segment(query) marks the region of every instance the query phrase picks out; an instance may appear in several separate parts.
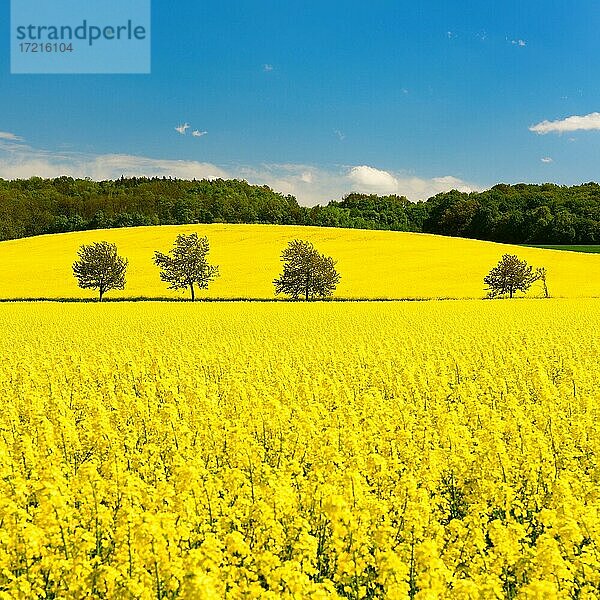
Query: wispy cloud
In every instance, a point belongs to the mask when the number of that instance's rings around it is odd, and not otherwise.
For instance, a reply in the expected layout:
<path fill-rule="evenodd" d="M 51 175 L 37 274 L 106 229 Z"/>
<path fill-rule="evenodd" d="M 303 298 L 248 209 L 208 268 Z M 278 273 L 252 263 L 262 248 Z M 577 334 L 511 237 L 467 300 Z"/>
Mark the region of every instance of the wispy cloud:
<path fill-rule="evenodd" d="M 272 64 L 264 64 L 263 67 L 263 71 L 268 72 L 270 72 L 274 70 L 274 68 Z"/>
<path fill-rule="evenodd" d="M 353 191 L 372 193 L 405 195 L 409 200 L 425 199 L 440 192 L 455 189 L 465 192 L 476 190 L 480 188 L 453 176 L 441 176 L 428 179 L 392 173 L 388 171 L 365 165 L 351 167 L 347 174 L 347 178 L 353 185 Z"/>
<path fill-rule="evenodd" d="M 236 177 L 244 179 L 252 183 L 267 185 L 278 192 L 295 196 L 301 204 L 309 206 L 319 203 L 324 204 L 329 201 L 340 197 L 341 189 L 339 185 L 339 174 L 334 172 L 311 165 L 284 163 L 280 164 L 263 164 L 255 166 L 239 166 L 233 171 Z"/>
<path fill-rule="evenodd" d="M 550 157 L 543 157 L 542 159 L 541 157 L 541 162 L 547 164 L 554 162 L 552 161 L 554 160 Z"/>
<path fill-rule="evenodd" d="M 174 128 L 179 134 L 183 135 L 187 135 L 187 130 L 191 128 L 190 124 L 186 122 Z M 202 131 L 198 129 L 194 129 L 191 133 L 192 137 L 201 137 L 209 133 L 206 131 Z"/>
<path fill-rule="evenodd" d="M 527 43 L 525 40 L 521 39 L 513 39 L 512 41 L 511 39 L 511 44 L 520 47 L 524 47 L 528 44 Z"/>
<path fill-rule="evenodd" d="M 185 123 L 180 125 L 176 127 L 175 128 L 175 129 L 179 134 L 184 135 L 186 134 L 186 130 L 190 128 L 190 126 L 187 122 Z"/>
<path fill-rule="evenodd" d="M 0 131 L 0 139 L 3 140 L 13 141 L 17 142 L 23 140 L 23 138 L 13 133 Z"/>
<path fill-rule="evenodd" d="M 529 127 L 529 130 L 538 134 L 573 132 L 579 130 L 600 130 L 600 112 L 596 112 L 581 116 L 576 115 L 570 116 L 564 119 L 552 121 L 546 120 Z"/>
<path fill-rule="evenodd" d="M 392 194 L 404 195 L 411 200 L 425 199 L 439 192 L 455 188 L 465 192 L 479 188 L 453 176 L 423 178 L 391 172 L 367 165 L 355 165 L 331 167 L 327 168 L 303 164 L 278 164 L 242 165 L 223 167 L 214 164 L 189 160 L 176 160 L 118 153 L 106 154 L 88 154 L 68 151 L 56 152 L 31 147 L 12 138 L 2 137 L 0 141 L 0 178 L 8 179 L 27 178 L 34 176 L 51 178 L 65 175 L 77 178 L 89 177 L 94 180 L 116 179 L 122 176 L 171 177 L 186 179 L 197 179 L 232 178 L 245 179 L 253 184 L 266 185 L 279 192 L 294 195 L 302 205 L 324 204 L 353 191 L 367 193 Z"/>
<path fill-rule="evenodd" d="M 0 177 L 6 179 L 28 178 L 34 176 L 51 178 L 65 175 L 77 178 L 89 177 L 94 180 L 115 179 L 122 176 L 171 177 L 190 179 L 229 177 L 227 172 L 214 164 L 188 160 L 157 159 L 143 156 L 124 154 L 88 154 L 73 152 L 51 152 L 24 145 L 14 144 L 10 148 L 5 144 L 0 144 Z"/>
<path fill-rule="evenodd" d="M 302 205 L 326 204 L 329 200 L 338 199 L 351 192 L 404 195 L 410 200 L 426 199 L 440 192 L 455 189 L 462 191 L 472 191 L 482 188 L 452 176 L 435 177 L 430 179 L 391 173 L 371 166 L 363 165 L 348 166 L 328 169 L 309 165 L 295 164 L 264 164 L 257 167 L 243 167 L 237 171 L 237 175 L 253 183 L 266 184 L 282 193 L 296 196 Z"/>
<path fill-rule="evenodd" d="M 346 138 L 346 136 L 342 131 L 335 129 L 334 131 L 335 134 L 341 142 L 342 141 Z"/>

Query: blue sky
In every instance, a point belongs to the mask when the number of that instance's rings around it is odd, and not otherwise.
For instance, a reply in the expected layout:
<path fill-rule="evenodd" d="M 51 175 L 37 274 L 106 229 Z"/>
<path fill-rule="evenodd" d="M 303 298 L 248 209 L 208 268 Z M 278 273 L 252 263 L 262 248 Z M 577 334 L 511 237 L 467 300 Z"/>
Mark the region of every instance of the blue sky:
<path fill-rule="evenodd" d="M 0 52 L 0 176 L 6 178 L 65 174 L 101 178 L 135 174 L 242 177 L 297 196 L 302 204 L 324 203 L 352 190 L 404 194 L 416 200 L 448 188 L 471 189 L 488 187 L 499 182 L 553 182 L 571 184 L 600 179 L 600 83 L 596 60 L 600 53 L 600 13 L 595 2 L 485 1 L 356 2 L 276 1 L 231 2 L 154 0 L 152 7 L 152 72 L 148 75 L 10 75 L 8 7 L 3 4 L 0 30 L 5 41 Z M 180 134 L 175 128 L 186 123 L 191 126 Z"/>

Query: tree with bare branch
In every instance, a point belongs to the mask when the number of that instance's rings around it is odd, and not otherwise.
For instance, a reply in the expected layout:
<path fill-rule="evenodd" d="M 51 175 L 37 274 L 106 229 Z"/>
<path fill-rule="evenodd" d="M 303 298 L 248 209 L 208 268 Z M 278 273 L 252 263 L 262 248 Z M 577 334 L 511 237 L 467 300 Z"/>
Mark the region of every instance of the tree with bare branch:
<path fill-rule="evenodd" d="M 508 295 L 511 299 L 516 292 L 520 291 L 526 293 L 529 288 L 535 281 L 539 279 L 539 271 L 534 271 L 532 266 L 527 264 L 526 260 L 520 260 L 516 255 L 504 254 L 496 267 L 492 268 L 488 275 L 484 277 L 484 282 L 487 286 L 488 296 L 491 298 Z"/>

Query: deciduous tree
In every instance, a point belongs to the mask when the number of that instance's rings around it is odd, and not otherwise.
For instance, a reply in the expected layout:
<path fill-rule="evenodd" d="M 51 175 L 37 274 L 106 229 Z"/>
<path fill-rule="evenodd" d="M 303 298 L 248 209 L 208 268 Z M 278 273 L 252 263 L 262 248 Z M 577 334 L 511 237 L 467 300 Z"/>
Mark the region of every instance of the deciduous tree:
<path fill-rule="evenodd" d="M 190 289 L 191 301 L 195 301 L 195 285 L 200 289 L 206 289 L 211 281 L 219 275 L 218 266 L 209 265 L 206 258 L 209 251 L 209 243 L 207 237 L 199 238 L 195 232 L 189 235 L 181 234 L 177 236 L 173 248 L 166 254 L 155 251 L 154 262 L 160 269 L 160 279 L 169 284 L 168 289 Z"/>
<path fill-rule="evenodd" d="M 508 294 L 511 299 L 518 290 L 525 293 L 534 282 L 540 277 L 539 270 L 534 272 L 533 267 L 527 264 L 526 260 L 520 260 L 516 255 L 504 254 L 496 267 L 494 267 L 484 279 L 484 283 L 488 286 L 488 297 L 491 298 Z"/>
<path fill-rule="evenodd" d="M 105 292 L 114 289 L 125 289 L 125 276 L 128 260 L 117 255 L 117 248 L 115 244 L 104 241 L 81 246 L 78 251 L 79 260 L 73 263 L 73 272 L 81 289 L 99 289 L 99 301 L 102 301 Z"/>
<path fill-rule="evenodd" d="M 317 297 L 324 298 L 331 297 L 341 277 L 335 268 L 336 262 L 330 257 L 320 254 L 309 241 L 293 240 L 282 253 L 281 258 L 284 264 L 283 271 L 279 278 L 273 281 L 276 294 L 282 293 L 290 295 L 294 300 L 303 297 L 307 300 Z"/>

